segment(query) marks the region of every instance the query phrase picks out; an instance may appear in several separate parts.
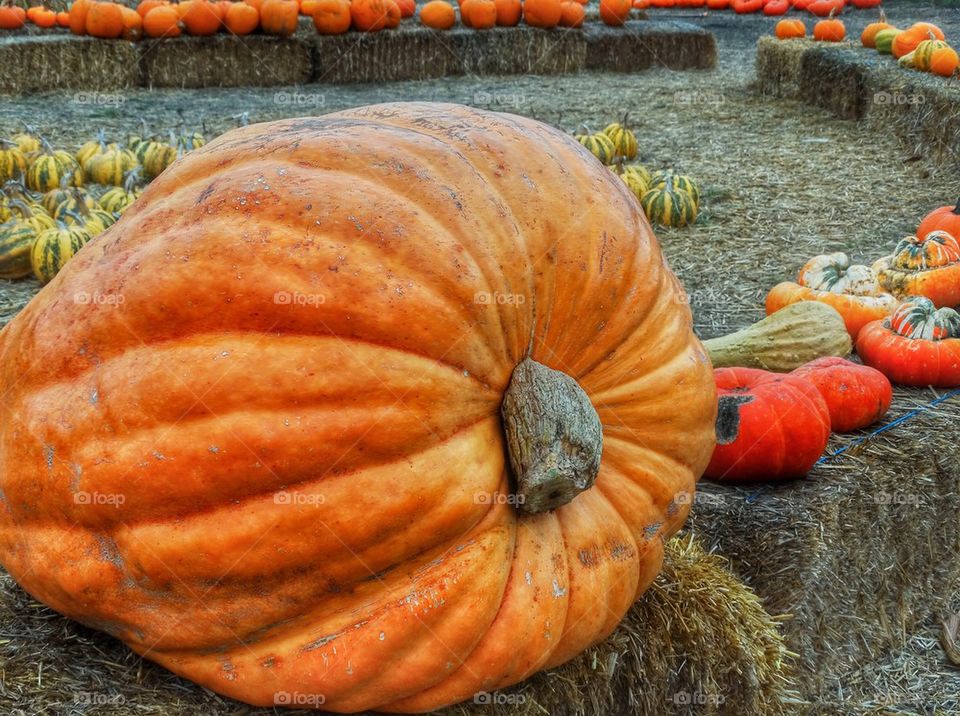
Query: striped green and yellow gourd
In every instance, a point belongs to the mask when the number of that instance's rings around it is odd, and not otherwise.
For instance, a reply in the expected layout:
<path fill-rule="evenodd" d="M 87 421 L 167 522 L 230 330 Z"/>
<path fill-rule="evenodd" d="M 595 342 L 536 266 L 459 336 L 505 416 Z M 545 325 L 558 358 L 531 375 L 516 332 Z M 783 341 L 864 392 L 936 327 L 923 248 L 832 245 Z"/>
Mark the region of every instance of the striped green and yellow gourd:
<path fill-rule="evenodd" d="M 676 174 L 668 170 L 660 170 L 654 172 L 651 176 L 649 184 L 651 188 L 667 186 L 684 191 L 691 195 L 694 201 L 699 205 L 700 195 L 699 188 L 691 178 L 685 175 Z"/>
<path fill-rule="evenodd" d="M 68 226 L 62 222 L 55 227 L 44 231 L 37 235 L 30 252 L 30 261 L 33 274 L 44 285 L 52 280 L 63 267 L 91 238 L 89 232 L 81 226 Z"/>
<path fill-rule="evenodd" d="M 11 280 L 25 277 L 30 275 L 32 271 L 30 254 L 32 246 L 38 235 L 35 229 L 28 225 L 18 221 L 12 221 L 0 225 L 0 278 Z"/>
<path fill-rule="evenodd" d="M 612 141 L 617 155 L 627 160 L 635 160 L 638 154 L 638 143 L 636 137 L 632 131 L 626 127 L 626 117 L 623 123 L 613 123 L 607 126 L 603 131 Z"/>
<path fill-rule="evenodd" d="M 138 159 L 132 151 L 115 147 L 91 155 L 83 165 L 84 173 L 88 181 L 98 184 L 118 186 L 122 184 L 127 173 L 138 165 Z"/>
<path fill-rule="evenodd" d="M 28 204 L 20 199 L 15 199 L 8 202 L 7 206 L 16 221 L 31 227 L 38 232 L 51 227 L 55 226 L 55 221 L 45 210 L 42 205 L 35 203 Z"/>
<path fill-rule="evenodd" d="M 82 169 L 71 154 L 62 150 L 53 150 L 47 145 L 44 150 L 29 157 L 29 164 L 26 174 L 26 184 L 29 189 L 40 192 L 46 192 L 59 187 L 64 184 L 72 186 L 83 186 L 83 174 Z"/>
<path fill-rule="evenodd" d="M 0 181 L 6 181 L 12 179 L 16 179 L 23 176 L 27 170 L 27 164 L 26 157 L 16 144 L 17 143 L 7 140 L 0 140 Z"/>
<path fill-rule="evenodd" d="M 642 197 L 641 203 L 647 216 L 652 223 L 664 226 L 681 227 L 696 222 L 698 207 L 692 196 L 685 191 L 664 185 L 649 189 Z"/>
<path fill-rule="evenodd" d="M 616 149 L 611 139 L 605 133 L 587 133 L 575 135 L 575 139 L 603 163 L 607 165 L 613 164 L 617 156 Z"/>

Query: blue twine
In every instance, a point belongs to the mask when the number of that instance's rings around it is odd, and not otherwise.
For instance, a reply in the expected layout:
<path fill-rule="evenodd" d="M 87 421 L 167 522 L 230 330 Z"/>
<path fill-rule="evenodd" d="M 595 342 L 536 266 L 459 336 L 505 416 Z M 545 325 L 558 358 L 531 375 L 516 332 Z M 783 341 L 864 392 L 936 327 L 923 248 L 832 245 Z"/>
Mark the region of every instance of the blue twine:
<path fill-rule="evenodd" d="M 960 395 L 960 387 L 908 412 L 892 421 L 870 432 L 855 439 L 834 451 L 823 456 L 817 461 L 817 465 L 831 461 L 851 449 L 865 442 L 870 439 L 891 429 L 951 398 Z M 768 488 L 764 486 L 747 496 L 745 500 L 747 504 L 751 504 Z"/>

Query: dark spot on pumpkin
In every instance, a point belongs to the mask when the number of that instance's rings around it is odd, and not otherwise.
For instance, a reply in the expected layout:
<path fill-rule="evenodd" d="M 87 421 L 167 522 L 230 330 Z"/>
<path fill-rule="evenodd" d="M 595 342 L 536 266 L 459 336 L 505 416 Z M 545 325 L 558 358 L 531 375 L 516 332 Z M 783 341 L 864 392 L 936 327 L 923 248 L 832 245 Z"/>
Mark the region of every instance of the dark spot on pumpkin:
<path fill-rule="evenodd" d="M 215 183 L 211 183 L 200 193 L 194 205 L 198 205 L 204 202 L 213 192 Z"/>
<path fill-rule="evenodd" d="M 581 549 L 578 553 L 578 557 L 581 564 L 586 567 L 591 567 L 596 565 L 599 560 L 599 554 L 596 548 L 591 548 L 589 549 Z"/>
<path fill-rule="evenodd" d="M 754 396 L 741 394 L 742 395 L 723 395 L 719 397 L 716 424 L 716 437 L 718 445 L 726 445 L 735 441 L 739 434 L 740 422 L 740 406 L 750 403 L 754 400 Z"/>

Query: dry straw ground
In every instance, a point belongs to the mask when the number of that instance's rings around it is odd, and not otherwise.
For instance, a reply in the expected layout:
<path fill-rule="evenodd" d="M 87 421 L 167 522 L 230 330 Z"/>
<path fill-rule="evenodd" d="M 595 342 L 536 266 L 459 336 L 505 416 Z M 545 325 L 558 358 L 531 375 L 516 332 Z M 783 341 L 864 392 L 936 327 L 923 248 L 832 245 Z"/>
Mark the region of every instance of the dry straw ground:
<path fill-rule="evenodd" d="M 930 209 L 960 194 L 957 174 L 919 143 L 904 144 L 882 127 L 845 120 L 798 102 L 765 98 L 755 90 L 753 64 L 756 35 L 772 27 L 773 20 L 708 18 L 704 24 L 719 35 L 719 67 L 710 72 L 605 74 L 565 77 L 464 78 L 382 85 L 205 91 L 200 93 L 132 91 L 100 101 L 67 93 L 26 97 L 0 102 L 0 135 L 25 117 L 60 144 L 77 144 L 100 127 L 120 137 L 142 117 L 157 128 L 205 123 L 209 131 L 223 131 L 244 111 L 253 122 L 400 98 L 455 101 L 530 115 L 571 130 L 582 121 L 598 128 L 629 111 L 649 167 L 671 166 L 697 176 L 705 190 L 701 220 L 691 229 L 657 231 L 669 261 L 688 289 L 697 330 L 704 338 L 737 329 L 761 317 L 764 292 L 816 253 L 843 250 L 866 262 L 884 253 Z M 960 398 L 953 398 L 825 464 L 804 481 L 763 489 L 703 485 L 689 525 L 698 542 L 729 558 L 734 573 L 756 590 L 769 614 L 781 615 L 786 648 L 797 653 L 796 684 L 816 713 L 957 713 L 960 709 L 960 675 L 948 666 L 938 642 L 939 622 L 958 608 L 960 453 Z M 767 616 L 694 545 L 676 542 L 664 574 L 611 640 L 570 665 L 520 687 L 525 703 L 500 706 L 498 713 L 772 713 L 794 709 L 790 683 L 766 675 L 790 676 L 775 664 L 790 661 Z M 5 579 L 0 600 L 0 705 L 14 714 L 88 712 L 80 700 L 124 700 L 88 710 L 100 714 L 242 713 L 246 711 L 138 660 L 110 639 L 68 622 L 33 602 Z M 0 320 L 11 317 L 37 289 L 33 281 L 0 285 Z M 960 37 L 957 13 L 915 6 L 890 9 L 895 22 L 931 17 Z M 897 391 L 893 418 L 936 397 L 932 390 Z M 856 34 L 869 17 L 860 13 L 847 23 Z M 849 444 L 851 436 L 833 438 L 831 450 Z"/>

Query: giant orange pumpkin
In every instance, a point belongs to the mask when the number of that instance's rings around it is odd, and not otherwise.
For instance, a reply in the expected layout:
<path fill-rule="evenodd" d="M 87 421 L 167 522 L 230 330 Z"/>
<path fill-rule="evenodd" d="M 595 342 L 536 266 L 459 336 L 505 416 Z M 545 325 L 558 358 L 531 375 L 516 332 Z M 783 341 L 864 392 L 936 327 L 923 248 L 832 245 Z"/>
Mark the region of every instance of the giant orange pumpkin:
<path fill-rule="evenodd" d="M 532 120 L 451 105 L 413 103 L 382 105 L 235 129 L 171 165 L 111 229 L 86 246 L 0 334 L 0 384 L 5 408 L 0 425 L 0 556 L 6 569 L 34 596 L 72 618 L 115 635 L 136 651 L 211 689 L 254 704 L 272 705 L 280 692 L 322 695 L 325 710 L 429 711 L 564 662 L 610 633 L 660 568 L 663 540 L 683 524 L 692 491 L 713 450 L 716 396 L 710 363 L 693 333 L 681 286 L 667 267 L 641 208 L 622 182 L 570 137 Z M 77 295 L 114 297 L 103 301 L 76 301 Z"/>

